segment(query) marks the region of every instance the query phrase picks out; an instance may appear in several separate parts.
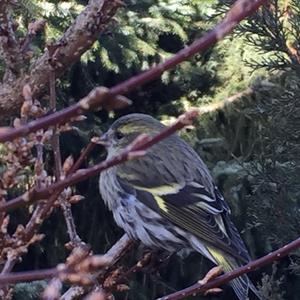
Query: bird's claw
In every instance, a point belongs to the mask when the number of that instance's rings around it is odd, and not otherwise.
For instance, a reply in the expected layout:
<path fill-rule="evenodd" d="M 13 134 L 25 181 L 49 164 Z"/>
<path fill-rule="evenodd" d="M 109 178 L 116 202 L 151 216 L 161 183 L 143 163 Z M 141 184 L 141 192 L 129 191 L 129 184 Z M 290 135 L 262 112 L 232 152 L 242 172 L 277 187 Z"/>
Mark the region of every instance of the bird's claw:
<path fill-rule="evenodd" d="M 215 267 L 214 267 L 210 270 L 209 271 L 205 276 L 205 277 L 197 282 L 202 285 L 203 285 L 207 283 L 217 277 L 224 272 L 223 271 L 223 270 L 221 266 L 217 266 Z"/>
<path fill-rule="evenodd" d="M 205 291 L 204 295 L 206 296 L 208 295 L 212 295 L 220 293 L 223 291 L 221 288 L 212 288 L 210 289 L 206 291 Z"/>

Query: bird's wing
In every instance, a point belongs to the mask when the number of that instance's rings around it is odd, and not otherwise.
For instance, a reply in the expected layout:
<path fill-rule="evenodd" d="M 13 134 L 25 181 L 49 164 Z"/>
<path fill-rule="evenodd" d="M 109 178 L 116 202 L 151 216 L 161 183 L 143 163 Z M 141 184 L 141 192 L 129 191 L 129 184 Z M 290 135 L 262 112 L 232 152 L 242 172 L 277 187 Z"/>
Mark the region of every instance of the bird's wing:
<path fill-rule="evenodd" d="M 207 190 L 200 180 L 181 183 L 176 182 L 162 185 L 149 186 L 149 180 L 143 181 L 136 180 L 137 176 L 129 176 L 123 173 L 121 168 L 119 168 L 118 179 L 123 188 L 130 193 L 134 193 L 137 199 L 142 202 L 179 227 L 188 231 L 210 245 L 222 250 L 240 260 L 247 262 L 250 259 L 248 253 L 241 239 L 237 230 L 229 218 L 229 209 L 222 196 L 216 187 L 213 188 L 213 192 Z M 159 178 L 159 172 L 154 175 Z M 161 182 L 156 178 L 155 182 Z"/>

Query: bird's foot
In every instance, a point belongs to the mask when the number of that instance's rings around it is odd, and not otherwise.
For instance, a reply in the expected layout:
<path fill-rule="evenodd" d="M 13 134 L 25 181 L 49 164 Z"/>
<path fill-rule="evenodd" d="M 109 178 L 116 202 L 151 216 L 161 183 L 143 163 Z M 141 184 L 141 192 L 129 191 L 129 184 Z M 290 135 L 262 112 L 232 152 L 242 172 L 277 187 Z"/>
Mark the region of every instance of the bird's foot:
<path fill-rule="evenodd" d="M 223 270 L 221 266 L 217 266 L 215 267 L 214 267 L 206 274 L 204 278 L 198 281 L 199 284 L 202 285 L 203 285 L 209 282 L 217 277 L 223 273 Z M 205 295 L 212 294 L 216 294 L 222 292 L 222 289 L 220 288 L 212 288 L 208 290 L 203 294 Z"/>
<path fill-rule="evenodd" d="M 147 264 L 145 265 L 144 263 L 144 271 L 148 273 L 153 273 L 158 272 L 161 268 L 165 267 L 169 260 L 172 254 L 160 251 L 155 251 L 151 250 L 153 251 L 149 251 L 144 254 L 144 257 L 148 257 Z"/>

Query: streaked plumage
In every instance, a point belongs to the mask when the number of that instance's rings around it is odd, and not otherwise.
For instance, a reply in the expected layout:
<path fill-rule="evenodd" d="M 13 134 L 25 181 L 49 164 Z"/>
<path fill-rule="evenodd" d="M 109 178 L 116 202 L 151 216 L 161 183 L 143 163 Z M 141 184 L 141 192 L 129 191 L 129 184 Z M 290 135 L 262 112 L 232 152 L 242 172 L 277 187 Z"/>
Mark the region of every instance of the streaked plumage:
<path fill-rule="evenodd" d="M 184 141 L 175 134 L 148 149 L 144 157 L 130 161 L 107 170 L 100 175 L 100 192 L 105 202 L 113 213 L 115 221 L 132 238 L 151 248 L 161 248 L 171 252 L 179 251 L 183 248 L 192 249 L 202 254 L 216 264 L 221 265 L 225 271 L 229 271 L 240 265 L 248 262 L 250 258 L 244 244 L 230 218 L 230 210 L 215 184 L 206 166 L 194 150 Z M 106 133 L 108 157 L 116 155 L 140 134 L 145 133 L 152 135 L 156 134 L 165 127 L 161 123 L 148 115 L 138 114 L 131 114 L 117 120 Z M 255 289 L 246 275 L 231 282 L 232 287 L 240 300 L 246 300 L 249 288 Z"/>

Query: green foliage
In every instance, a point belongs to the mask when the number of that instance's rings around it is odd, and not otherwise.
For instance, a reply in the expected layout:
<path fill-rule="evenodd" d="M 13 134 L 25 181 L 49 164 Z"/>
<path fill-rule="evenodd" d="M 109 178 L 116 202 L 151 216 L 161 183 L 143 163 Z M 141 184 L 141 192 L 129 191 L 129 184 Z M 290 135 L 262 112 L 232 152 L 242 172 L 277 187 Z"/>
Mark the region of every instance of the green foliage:
<path fill-rule="evenodd" d="M 299 174 L 299 160 L 300 146 L 299 142 L 300 132 L 299 114 L 300 106 L 300 100 L 299 96 L 300 88 L 299 78 L 290 75 L 280 81 L 281 87 L 276 90 L 273 89 L 271 94 L 265 93 L 265 98 L 261 100 L 256 109 L 251 112 L 252 116 L 260 125 L 257 130 L 257 137 L 254 142 L 257 148 L 252 165 L 256 171 L 255 180 L 253 183 L 253 190 L 254 194 L 251 198 L 251 204 L 252 208 L 248 213 L 255 219 L 254 223 L 260 222 L 260 234 L 265 243 L 265 248 L 269 244 L 270 250 L 283 244 L 293 239 L 299 235 L 299 222 L 300 218 L 299 211 L 300 182 L 297 174 Z M 264 215 L 267 210 L 268 218 Z"/>
<path fill-rule="evenodd" d="M 260 287 L 260 291 L 264 299 L 281 300 L 285 299 L 284 298 L 285 293 L 282 291 L 282 287 L 284 283 L 283 275 L 279 279 L 275 278 L 278 277 L 277 272 L 278 271 L 276 263 L 272 266 L 272 275 L 264 274 L 262 280 L 262 284 Z"/>
<path fill-rule="evenodd" d="M 242 113 L 252 122 L 250 126 L 255 128 L 256 136 L 251 136 L 252 142 L 251 150 L 247 155 L 240 153 L 240 158 L 245 162 L 250 160 L 250 165 L 244 166 L 251 177 L 250 181 L 251 191 L 245 199 L 249 205 L 248 210 L 248 229 L 255 228 L 262 244 L 265 248 L 260 251 L 267 252 L 299 236 L 299 196 L 300 184 L 298 176 L 299 172 L 299 161 L 300 145 L 299 141 L 300 133 L 299 110 L 300 101 L 299 94 L 300 90 L 299 73 L 300 62 L 295 51 L 299 51 L 299 22 L 300 18 L 299 1 L 290 1 L 288 11 L 285 11 L 286 2 L 273 0 L 239 27 L 236 34 L 257 51 L 259 56 L 250 58 L 251 51 L 246 50 L 249 56 L 243 59 L 251 69 L 264 68 L 270 71 L 288 69 L 288 73 L 277 73 L 276 77 L 267 82 L 261 77 L 253 82 L 252 88 L 255 92 L 256 103 L 243 110 Z M 234 1 L 221 1 L 217 6 L 217 11 L 222 12 L 224 8 Z"/>
<path fill-rule="evenodd" d="M 16 284 L 13 290 L 12 300 L 25 300 L 23 299 L 30 300 L 36 300 L 40 299 L 40 296 L 43 291 L 47 285 L 47 281 L 36 281 L 34 282 L 26 283 L 22 283 Z"/>
<path fill-rule="evenodd" d="M 104 67 L 117 73 L 123 72 L 131 68 L 142 70 L 148 68 L 153 64 L 162 61 L 181 48 L 186 43 L 190 40 L 191 36 L 202 29 L 201 17 L 204 12 L 204 6 L 194 1 L 181 1 L 180 3 L 176 1 L 145 1 L 127 1 L 125 9 L 120 10 L 116 18 L 115 24 L 109 27 L 107 34 L 101 37 L 99 43 L 94 51 L 94 55 L 100 54 L 100 58 Z"/>
<path fill-rule="evenodd" d="M 271 0 L 257 13 L 249 18 L 238 27 L 236 34 L 244 37 L 249 45 L 253 46 L 260 55 L 260 59 L 252 58 L 246 60 L 249 66 L 253 69 L 264 68 L 270 71 L 292 68 L 299 74 L 299 50 L 300 46 L 299 42 L 300 24 L 300 1 L 298 0 L 285 1 L 277 0 Z M 235 1 L 229 0 L 220 0 L 216 7 L 218 13 L 221 13 Z"/>
<path fill-rule="evenodd" d="M 231 206 L 235 221 L 246 242 L 253 257 L 264 254 L 299 236 L 300 220 L 299 206 L 300 186 L 299 176 L 300 130 L 300 105 L 299 56 L 300 0 L 290 0 L 288 14 L 284 10 L 285 1 L 271 0 L 266 7 L 243 23 L 233 35 L 206 52 L 164 74 L 162 78 L 130 94 L 134 102 L 133 106 L 112 117 L 135 111 L 150 113 L 166 122 L 191 106 L 200 106 L 204 103 L 219 102 L 251 86 L 253 93 L 242 97 L 237 101 L 213 112 L 202 116 L 195 125 L 195 130 L 186 129 L 180 133 L 201 155 L 213 172 L 217 183 Z M 166 59 L 212 27 L 233 0 L 210 1 L 130 0 L 118 13 L 114 21 L 94 45 L 58 84 L 59 105 L 64 106 L 82 97 L 96 85 L 111 86 Z M 189 285 L 200 278 L 210 266 L 203 258 L 190 256 L 187 260 L 172 258 L 171 263 L 153 274 L 136 274 L 130 282 L 129 299 L 150 299 Z M 75 186 L 89 200 L 74 206 L 75 221 L 81 237 L 98 253 L 104 252 L 121 234 L 99 197 L 96 178 Z M 20 2 L 19 10 L 14 13 L 21 17 L 20 35 L 25 35 L 28 22 L 34 18 L 44 17 L 48 20 L 45 40 L 58 37 L 84 7 L 85 1 L 46 1 L 28 0 Z M 254 275 L 254 282 L 262 277 L 261 290 L 267 299 L 296 299 L 299 285 L 300 255 L 297 251 L 274 267 Z M 65 227 L 59 214 L 54 214 L 43 227 L 47 237 L 40 247 L 32 247 L 21 267 L 32 267 L 31 262 L 33 258 L 37 267 L 51 267 L 62 261 L 66 255 L 63 245 L 67 240 Z M 98 132 L 108 127 L 113 118 L 101 111 L 88 114 L 88 120 L 75 131 L 62 136 L 63 158 L 72 153 L 76 158 L 93 130 Z M 104 152 L 97 148 L 88 163 L 92 164 L 104 158 Z M 136 251 L 124 264 L 126 268 L 136 262 Z M 40 42 L 36 46 L 36 56 L 44 45 Z M 231 299 L 226 291 L 222 299 Z M 124 300 L 124 293 L 118 296 Z M 49 170 L 52 163 L 48 160 Z"/>
<path fill-rule="evenodd" d="M 75 1 L 50 1 L 28 0 L 23 1 L 19 1 L 17 13 L 21 15 L 22 18 L 21 21 L 25 25 L 34 19 L 40 18 L 47 20 L 47 32 L 46 37 L 47 39 L 58 38 L 71 23 L 84 7 Z"/>

